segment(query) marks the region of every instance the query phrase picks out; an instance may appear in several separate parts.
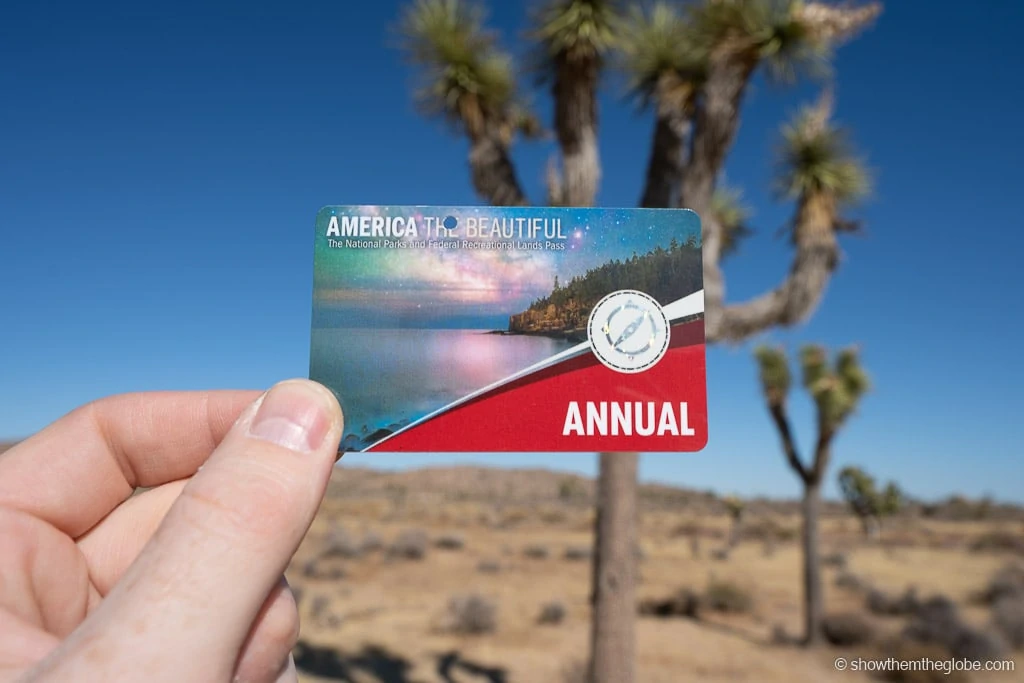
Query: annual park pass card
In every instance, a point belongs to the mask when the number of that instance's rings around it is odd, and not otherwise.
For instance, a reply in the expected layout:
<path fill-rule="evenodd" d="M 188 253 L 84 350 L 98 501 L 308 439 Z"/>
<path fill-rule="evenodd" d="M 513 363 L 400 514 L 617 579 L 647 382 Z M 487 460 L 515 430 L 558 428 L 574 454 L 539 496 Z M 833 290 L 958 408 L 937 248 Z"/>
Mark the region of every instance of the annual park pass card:
<path fill-rule="evenodd" d="M 707 443 L 707 424 L 701 236 L 698 216 L 689 210 L 390 206 L 327 206 L 316 217 L 310 376 L 335 392 L 346 414 L 342 451 L 488 452 L 493 451 L 697 451 Z"/>

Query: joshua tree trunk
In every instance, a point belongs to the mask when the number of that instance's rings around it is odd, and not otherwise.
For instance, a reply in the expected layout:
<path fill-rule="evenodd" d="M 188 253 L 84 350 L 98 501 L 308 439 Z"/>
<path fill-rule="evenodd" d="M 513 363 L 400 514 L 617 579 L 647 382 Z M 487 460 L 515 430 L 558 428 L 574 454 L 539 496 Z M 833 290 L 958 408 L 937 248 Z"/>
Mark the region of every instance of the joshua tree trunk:
<path fill-rule="evenodd" d="M 591 628 L 591 654 L 588 677 L 588 683 L 633 683 L 635 679 L 635 571 L 636 553 L 635 544 L 637 519 L 636 494 L 638 457 L 636 453 L 601 453 L 600 458 L 600 474 L 597 493 L 597 515 L 595 525 L 595 555 L 593 565 L 593 614 Z"/>
<path fill-rule="evenodd" d="M 824 599 L 820 567 L 819 532 L 818 526 L 820 502 L 820 483 L 808 483 L 805 487 L 802 509 L 804 519 L 803 524 L 804 565 L 803 570 L 805 601 L 805 644 L 812 645 L 818 643 L 821 637 L 821 624 L 823 616 Z"/>
<path fill-rule="evenodd" d="M 473 186 L 480 195 L 486 198 L 489 203 L 496 206 L 524 206 L 528 204 L 516 174 L 515 169 L 507 148 L 496 134 L 485 132 L 471 136 L 470 144 L 469 161 Z"/>
<path fill-rule="evenodd" d="M 563 190 L 562 203 L 568 206 L 592 206 L 595 201 L 601 174 L 597 135 L 598 126 L 596 92 L 599 64 L 592 59 L 582 64 L 563 64 L 559 69 L 553 86 L 555 126 L 562 154 L 563 178 Z"/>
<path fill-rule="evenodd" d="M 675 197 L 678 187 L 683 155 L 683 143 L 688 125 L 682 118 L 671 114 L 659 114 L 656 120 L 644 189 L 640 205 L 647 208 L 660 208 L 676 205 Z"/>

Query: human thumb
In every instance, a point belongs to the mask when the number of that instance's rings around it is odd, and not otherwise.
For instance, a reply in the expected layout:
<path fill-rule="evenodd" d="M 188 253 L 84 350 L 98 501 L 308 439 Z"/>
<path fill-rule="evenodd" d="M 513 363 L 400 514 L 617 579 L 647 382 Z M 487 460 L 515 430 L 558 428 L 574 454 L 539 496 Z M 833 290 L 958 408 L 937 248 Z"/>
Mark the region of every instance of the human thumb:
<path fill-rule="evenodd" d="M 294 380 L 278 384 L 249 407 L 175 501 L 155 534 L 120 581 L 74 637 L 81 647 L 104 653 L 109 666 L 103 680 L 229 680 L 241 648 L 265 600 L 278 581 L 310 525 L 323 496 L 337 453 L 343 422 L 339 403 L 327 389 L 307 380 Z M 68 670 L 66 680 L 81 680 Z M 94 678 L 96 668 L 91 665 L 88 678 Z M 80 661 L 90 657 L 70 657 Z"/>

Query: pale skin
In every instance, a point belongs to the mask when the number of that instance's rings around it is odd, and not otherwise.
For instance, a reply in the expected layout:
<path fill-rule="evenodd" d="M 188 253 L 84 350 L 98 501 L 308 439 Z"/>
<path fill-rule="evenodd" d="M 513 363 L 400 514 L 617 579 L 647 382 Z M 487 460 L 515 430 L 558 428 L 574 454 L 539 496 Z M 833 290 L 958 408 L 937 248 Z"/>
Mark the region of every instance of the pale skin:
<path fill-rule="evenodd" d="M 103 399 L 74 411 L 0 456 L 0 683 L 28 681 L 230 681 L 272 683 L 298 680 L 290 653 L 298 638 L 298 615 L 294 599 L 283 578 L 284 570 L 312 521 L 326 488 L 342 431 L 342 412 L 331 392 L 305 379 L 279 384 L 265 394 L 246 391 L 135 394 Z"/>

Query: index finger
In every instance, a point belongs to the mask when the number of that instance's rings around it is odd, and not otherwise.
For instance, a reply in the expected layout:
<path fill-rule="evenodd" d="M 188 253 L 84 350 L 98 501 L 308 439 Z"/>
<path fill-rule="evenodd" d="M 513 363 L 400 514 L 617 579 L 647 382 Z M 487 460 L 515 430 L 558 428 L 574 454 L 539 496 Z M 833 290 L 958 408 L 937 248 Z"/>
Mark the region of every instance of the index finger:
<path fill-rule="evenodd" d="M 0 505 L 22 510 L 44 520 L 76 539 L 131 495 L 137 486 L 148 487 L 191 476 L 205 461 L 247 405 L 261 394 L 257 391 L 214 391 L 210 392 L 168 392 L 128 394 L 106 398 L 78 408 L 0 456 Z"/>

